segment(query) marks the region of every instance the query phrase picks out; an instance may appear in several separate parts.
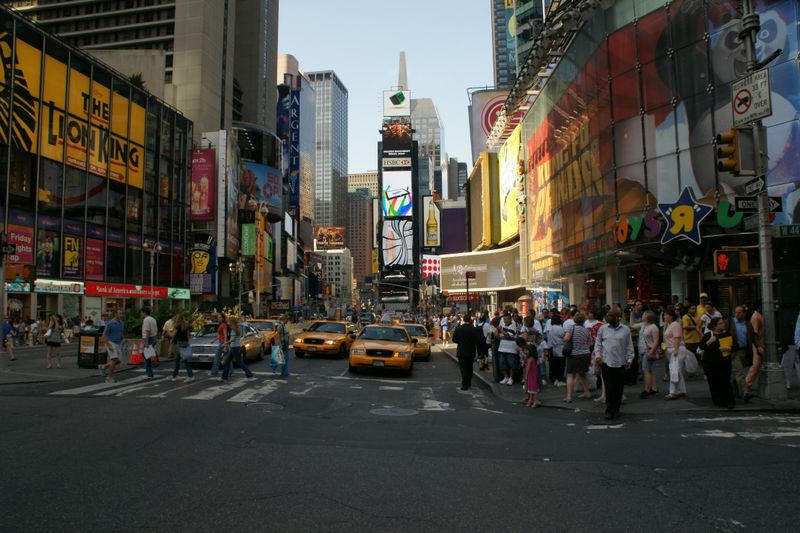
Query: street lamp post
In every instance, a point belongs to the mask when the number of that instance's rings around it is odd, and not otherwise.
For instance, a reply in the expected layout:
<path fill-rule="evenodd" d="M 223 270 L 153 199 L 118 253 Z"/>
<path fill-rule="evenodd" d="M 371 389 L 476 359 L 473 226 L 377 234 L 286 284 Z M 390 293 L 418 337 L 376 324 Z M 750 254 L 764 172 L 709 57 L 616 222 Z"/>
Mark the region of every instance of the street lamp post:
<path fill-rule="evenodd" d="M 160 252 L 164 249 L 160 242 L 156 241 L 144 241 L 143 246 L 144 250 L 148 251 L 150 255 L 150 263 L 149 261 L 150 269 L 150 305 L 151 311 L 154 310 L 154 276 L 155 254 Z"/>
<path fill-rule="evenodd" d="M 236 261 L 229 264 L 229 270 L 233 273 L 237 275 L 237 279 L 238 301 L 239 312 L 241 313 L 242 307 L 242 302 L 241 298 L 242 294 L 242 276 L 245 266 L 244 262 L 241 257 Z"/>

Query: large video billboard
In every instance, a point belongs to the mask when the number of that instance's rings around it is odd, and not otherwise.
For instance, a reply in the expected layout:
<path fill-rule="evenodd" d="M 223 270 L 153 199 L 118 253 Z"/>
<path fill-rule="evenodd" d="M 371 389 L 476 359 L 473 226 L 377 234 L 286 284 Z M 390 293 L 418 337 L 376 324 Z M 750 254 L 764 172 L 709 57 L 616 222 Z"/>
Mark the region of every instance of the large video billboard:
<path fill-rule="evenodd" d="M 191 191 L 190 220 L 195 221 L 209 221 L 214 219 L 215 214 L 214 210 L 216 197 L 216 153 L 214 149 L 194 149 L 192 153 Z"/>
<path fill-rule="evenodd" d="M 345 244 L 345 227 L 336 227 L 322 226 L 315 228 L 315 250 L 327 250 L 344 248 Z"/>
<path fill-rule="evenodd" d="M 403 217 L 412 216 L 413 212 L 412 179 L 412 173 L 409 169 L 400 171 L 384 171 L 382 174 L 382 188 L 381 192 L 382 210 L 383 217 Z"/>
<path fill-rule="evenodd" d="M 441 218 L 439 209 L 437 205 L 430 196 L 425 196 L 423 202 L 423 212 L 424 230 L 423 247 L 438 247 L 441 243 Z"/>
<path fill-rule="evenodd" d="M 256 210 L 260 212 L 269 211 L 283 216 L 283 194 L 282 177 L 279 171 L 272 167 L 248 161 L 243 163 L 241 171 L 239 189 L 239 207 L 248 210 Z"/>
<path fill-rule="evenodd" d="M 404 158 L 410 161 L 412 145 L 412 128 L 409 122 L 399 121 L 401 122 L 384 122 L 382 130 L 382 159 L 387 159 Z"/>
<path fill-rule="evenodd" d="M 467 283 L 466 278 L 467 272 L 475 272 L 475 278 L 469 281 L 469 291 L 496 291 L 520 287 L 520 264 L 519 243 L 509 247 L 487 251 L 447 255 L 441 255 L 441 290 L 446 291 L 465 291 Z"/>
<path fill-rule="evenodd" d="M 384 219 L 382 225 L 381 246 L 383 268 L 407 267 L 413 265 L 413 226 L 411 220 L 400 219 L 388 220 Z"/>
<path fill-rule="evenodd" d="M 383 117 L 407 117 L 411 115 L 410 107 L 411 97 L 411 93 L 408 91 L 383 91 Z"/>
<path fill-rule="evenodd" d="M 518 195 L 522 193 L 522 176 L 518 174 L 520 149 L 520 127 L 518 126 L 501 149 L 498 155 L 499 171 L 499 215 L 500 241 L 504 242 L 516 236 L 519 231 L 518 202 Z"/>
<path fill-rule="evenodd" d="M 10 138 L 12 146 L 34 153 L 39 149 L 42 156 L 82 169 L 123 182 L 138 188 L 143 187 L 145 109 L 97 80 L 92 81 L 87 75 L 76 68 L 68 68 L 66 64 L 49 55 L 45 55 L 42 69 L 42 53 L 39 48 L 20 39 L 12 40 L 10 32 L 0 33 L 0 55 L 5 66 L 14 65 L 15 75 L 13 117 L 9 117 L 8 111 L 0 112 L 0 141 L 8 143 L 9 118 L 14 119 Z M 10 83 L 10 70 L 6 69 L 1 83 Z M 40 95 L 40 82 L 43 88 Z"/>

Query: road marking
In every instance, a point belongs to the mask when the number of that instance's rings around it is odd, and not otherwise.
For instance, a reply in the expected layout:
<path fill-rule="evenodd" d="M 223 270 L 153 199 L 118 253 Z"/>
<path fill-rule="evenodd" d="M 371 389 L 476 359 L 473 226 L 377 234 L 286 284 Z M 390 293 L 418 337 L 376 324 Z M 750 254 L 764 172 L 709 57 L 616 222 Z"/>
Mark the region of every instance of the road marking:
<path fill-rule="evenodd" d="M 103 382 L 91 385 L 69 389 L 67 389 L 51 392 L 50 395 L 77 395 L 114 388 L 121 385 L 130 384 L 137 382 L 141 382 L 147 378 L 143 374 L 142 376 L 138 376 L 119 382 Z"/>
<path fill-rule="evenodd" d="M 731 432 L 727 432 L 720 430 L 707 430 L 703 433 L 687 434 L 682 434 L 681 436 L 682 438 L 695 437 L 702 437 L 725 438 L 735 438 L 738 434 Z"/>
<path fill-rule="evenodd" d="M 164 391 L 160 393 L 151 395 L 140 395 L 137 397 L 144 398 L 164 398 L 168 395 L 172 394 L 176 392 L 185 392 L 186 388 L 194 384 L 197 384 L 209 381 L 200 379 L 188 384 L 182 380 Z M 167 384 L 171 383 L 167 377 L 161 383 Z"/>
<path fill-rule="evenodd" d="M 142 382 L 136 384 L 125 386 L 118 388 L 95 393 L 94 396 L 123 396 L 138 391 L 156 387 L 167 380 L 166 376 L 165 378 L 160 378 Z"/>
<path fill-rule="evenodd" d="M 450 408 L 450 404 L 436 400 L 432 387 L 424 387 L 420 389 L 424 406 L 419 410 L 428 411 L 453 411 L 454 409 Z"/>
<path fill-rule="evenodd" d="M 301 396 L 305 395 L 309 392 L 315 387 L 311 386 L 302 391 L 290 391 L 289 393 L 290 395 Z"/>
<path fill-rule="evenodd" d="M 406 385 L 408 384 L 419 383 L 418 381 L 406 380 L 402 380 L 396 379 L 392 380 L 373 378 L 363 378 L 347 376 L 331 376 L 330 379 L 338 380 L 361 381 L 366 381 L 378 383 L 397 384 L 401 384 Z"/>
<path fill-rule="evenodd" d="M 404 387 L 390 386 L 381 386 L 380 385 L 379 390 L 384 391 L 400 391 L 404 390 Z"/>
<path fill-rule="evenodd" d="M 209 400 L 243 386 L 247 384 L 247 380 L 239 380 L 208 388 L 183 399 L 190 400 Z"/>
<path fill-rule="evenodd" d="M 228 399 L 227 402 L 242 403 L 251 403 L 259 401 L 279 388 L 279 384 L 274 381 L 269 381 L 260 387 L 245 390 Z"/>
<path fill-rule="evenodd" d="M 737 416 L 713 418 L 709 417 L 697 418 L 688 418 L 687 421 L 694 422 L 728 422 L 751 421 L 760 421 L 764 422 L 769 421 L 774 421 L 788 423 L 800 423 L 800 417 L 794 416 L 783 416 L 779 415 L 773 416 L 767 416 L 760 415 L 756 416 Z"/>
<path fill-rule="evenodd" d="M 505 414 L 501 411 L 497 411 L 482 407 L 473 407 L 473 409 L 477 410 L 491 413 L 496 414 Z"/>
<path fill-rule="evenodd" d="M 624 427 L 624 424 L 606 425 L 601 424 L 599 425 L 590 425 L 585 428 L 588 430 L 599 430 L 616 429 L 620 429 Z"/>

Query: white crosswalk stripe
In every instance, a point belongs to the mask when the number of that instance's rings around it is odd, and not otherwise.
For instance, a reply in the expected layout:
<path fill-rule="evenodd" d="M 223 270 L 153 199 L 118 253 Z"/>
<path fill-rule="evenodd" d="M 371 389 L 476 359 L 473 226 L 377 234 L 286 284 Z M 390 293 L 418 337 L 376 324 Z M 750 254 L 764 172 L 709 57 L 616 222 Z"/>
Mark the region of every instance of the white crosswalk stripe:
<path fill-rule="evenodd" d="M 247 385 L 248 381 L 242 380 L 238 380 L 207 388 L 193 395 L 186 397 L 187 400 L 209 400 L 220 396 L 240 387 Z"/>
<path fill-rule="evenodd" d="M 256 388 L 243 391 L 228 399 L 227 402 L 240 403 L 253 403 L 259 401 L 275 391 L 279 388 L 279 383 L 274 381 L 268 381 L 261 386 Z"/>
<path fill-rule="evenodd" d="M 144 381 L 147 377 L 143 375 L 117 382 L 106 382 L 104 381 L 96 384 L 74 388 L 57 391 L 50 393 L 52 395 L 79 395 L 107 389 L 112 389 L 124 384 L 128 385 L 134 383 Z"/>

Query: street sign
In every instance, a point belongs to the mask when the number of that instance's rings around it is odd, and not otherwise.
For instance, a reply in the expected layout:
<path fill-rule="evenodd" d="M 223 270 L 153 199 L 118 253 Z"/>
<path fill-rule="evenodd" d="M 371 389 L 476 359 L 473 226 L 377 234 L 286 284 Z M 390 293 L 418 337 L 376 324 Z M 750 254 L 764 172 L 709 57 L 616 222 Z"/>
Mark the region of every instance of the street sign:
<path fill-rule="evenodd" d="M 794 224 L 792 225 L 783 225 L 779 226 L 780 236 L 783 237 L 800 237 L 800 224 Z"/>
<path fill-rule="evenodd" d="M 758 199 L 750 197 L 737 197 L 735 199 L 735 211 L 740 212 L 758 212 Z M 782 211 L 782 197 L 769 197 L 769 204 L 770 212 L 775 212 Z"/>
<path fill-rule="evenodd" d="M 763 191 L 766 186 L 765 178 L 763 176 L 759 176 L 745 184 L 745 194 L 749 196 L 754 196 L 758 194 Z"/>
<path fill-rule="evenodd" d="M 733 123 L 735 127 L 743 126 L 765 117 L 772 115 L 772 108 L 769 69 L 762 69 L 732 84 L 733 103 L 732 103 Z"/>
<path fill-rule="evenodd" d="M 474 271 L 467 271 L 466 274 L 466 279 L 476 279 L 476 272 Z"/>
<path fill-rule="evenodd" d="M 11 255 L 16 253 L 16 244 L 3 244 L 0 248 L 0 254 L 5 255 Z"/>

